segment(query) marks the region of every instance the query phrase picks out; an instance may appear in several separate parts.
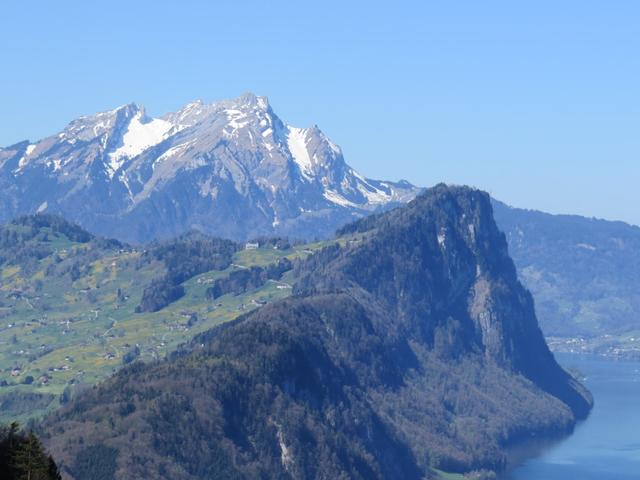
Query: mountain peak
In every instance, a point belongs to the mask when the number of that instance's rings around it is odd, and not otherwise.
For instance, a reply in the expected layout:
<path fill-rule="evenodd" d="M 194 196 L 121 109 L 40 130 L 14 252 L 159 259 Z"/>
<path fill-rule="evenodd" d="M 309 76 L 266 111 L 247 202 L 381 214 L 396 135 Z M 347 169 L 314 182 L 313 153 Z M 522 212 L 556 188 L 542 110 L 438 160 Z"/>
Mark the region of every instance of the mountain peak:
<path fill-rule="evenodd" d="M 128 103 L 111 110 L 100 112 L 94 115 L 82 116 L 70 122 L 64 130 L 58 136 L 72 142 L 79 140 L 87 141 L 116 129 L 137 115 L 144 116 L 145 109 L 135 103 Z"/>
<path fill-rule="evenodd" d="M 128 115 L 134 114 L 142 110 L 144 111 L 144 106 L 139 105 L 133 101 L 128 103 L 120 106 L 106 113 L 119 113 L 122 112 Z M 100 115 L 106 112 L 104 112 L 97 114 Z"/>
<path fill-rule="evenodd" d="M 264 96 L 258 96 L 252 92 L 246 92 L 232 101 L 232 103 L 235 103 L 241 106 L 253 107 L 257 107 L 263 110 L 268 110 L 270 107 L 268 97 Z"/>

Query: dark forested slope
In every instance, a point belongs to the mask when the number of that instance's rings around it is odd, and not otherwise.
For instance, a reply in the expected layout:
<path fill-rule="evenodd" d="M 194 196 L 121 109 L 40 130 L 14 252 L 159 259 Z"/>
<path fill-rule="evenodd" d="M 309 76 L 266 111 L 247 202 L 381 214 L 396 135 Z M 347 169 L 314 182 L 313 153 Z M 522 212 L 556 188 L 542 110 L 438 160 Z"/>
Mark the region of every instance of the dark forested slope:
<path fill-rule="evenodd" d="M 80 396 L 45 421 L 46 444 L 61 462 L 64 474 L 74 478 L 401 478 L 418 479 L 431 476 L 434 468 L 450 471 L 499 470 L 505 466 L 504 448 L 531 435 L 566 433 L 590 409 L 590 395 L 557 365 L 540 334 L 529 293 L 519 284 L 502 235 L 494 225 L 489 197 L 473 189 L 438 186 L 404 207 L 343 228 L 341 245 L 328 248 L 295 266 L 297 295 L 264 307 L 196 339 L 191 346 L 169 360 L 153 364 L 133 364 L 102 385 Z"/>

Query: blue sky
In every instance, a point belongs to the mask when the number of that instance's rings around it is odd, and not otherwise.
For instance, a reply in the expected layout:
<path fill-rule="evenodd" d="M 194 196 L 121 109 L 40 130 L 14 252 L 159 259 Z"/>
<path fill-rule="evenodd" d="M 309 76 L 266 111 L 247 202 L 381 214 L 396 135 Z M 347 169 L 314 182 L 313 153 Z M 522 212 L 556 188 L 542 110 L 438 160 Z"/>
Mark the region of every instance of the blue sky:
<path fill-rule="evenodd" d="M 145 105 L 151 115 L 160 115 L 196 98 L 212 101 L 251 91 L 269 97 L 276 113 L 295 126 L 319 125 L 344 151 L 347 162 L 369 177 L 391 179 L 405 178 L 421 186 L 441 182 L 472 184 L 513 205 L 555 212 L 575 213 L 640 223 L 640 1 L 591 0 L 366 2 L 202 1 L 25 1 L 4 1 L 0 7 L 0 146 L 24 139 L 36 139 L 57 132 L 71 119 L 133 101 Z"/>

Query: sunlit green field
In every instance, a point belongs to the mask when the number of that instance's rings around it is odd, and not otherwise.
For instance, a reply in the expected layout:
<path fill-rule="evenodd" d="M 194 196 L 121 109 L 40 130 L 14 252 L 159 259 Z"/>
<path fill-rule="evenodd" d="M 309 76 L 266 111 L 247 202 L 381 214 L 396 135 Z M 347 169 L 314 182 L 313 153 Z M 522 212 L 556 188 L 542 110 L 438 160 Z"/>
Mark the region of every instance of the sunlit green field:
<path fill-rule="evenodd" d="M 142 253 L 134 249 L 104 251 L 74 282 L 68 275 L 47 275 L 47 268 L 54 262 L 61 263 L 87 248 L 85 244 L 71 242 L 62 235 L 51 234 L 48 240 L 56 253 L 40 260 L 36 272 L 26 275 L 16 266 L 0 267 L 0 383 L 0 422 L 14 419 L 27 420 L 59 405 L 59 396 L 71 385 L 95 384 L 123 366 L 123 356 L 137 346 L 143 361 L 158 360 L 195 335 L 256 308 L 261 304 L 291 295 L 286 273 L 281 281 L 270 281 L 260 288 L 241 295 L 226 295 L 214 301 L 206 299 L 206 289 L 216 280 L 238 269 L 268 265 L 283 257 L 291 259 L 303 257 L 324 244 L 303 245 L 284 250 L 265 248 L 237 251 L 230 267 L 222 271 L 210 271 L 192 278 L 183 284 L 186 295 L 158 312 L 148 313 L 134 313 L 144 289 L 152 279 L 162 275 L 165 267 L 160 261 L 139 262 Z M 15 401 L 17 392 L 55 395 L 40 397 L 35 401 Z"/>

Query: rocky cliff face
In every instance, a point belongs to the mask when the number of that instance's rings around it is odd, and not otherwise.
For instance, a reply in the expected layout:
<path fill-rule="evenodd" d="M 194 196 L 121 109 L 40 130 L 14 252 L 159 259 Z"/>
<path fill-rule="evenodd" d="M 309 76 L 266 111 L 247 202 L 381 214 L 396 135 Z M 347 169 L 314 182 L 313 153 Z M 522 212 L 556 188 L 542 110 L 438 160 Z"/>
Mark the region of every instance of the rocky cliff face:
<path fill-rule="evenodd" d="M 188 348 L 168 361 L 150 365 L 135 365 L 46 419 L 47 442 L 70 478 L 137 478 L 141 477 L 202 478 L 430 478 L 434 468 L 459 472 L 502 470 L 505 464 L 505 447 L 531 437 L 569 432 L 577 419 L 586 416 L 592 403 L 588 392 L 556 364 L 537 325 L 530 294 L 519 284 L 502 235 L 494 224 L 488 195 L 472 189 L 438 186 L 401 208 L 362 220 L 343 229 L 336 243 L 295 266 L 295 297 L 270 304 L 228 325 L 198 336 Z"/>
<path fill-rule="evenodd" d="M 247 94 L 239 98 L 212 104 L 195 102 L 161 118 L 149 118 L 143 108 L 133 104 L 73 121 L 61 133 L 34 143 L 27 141 L 0 150 L 0 221 L 6 221 L 20 214 L 42 211 L 61 214 L 95 233 L 130 241 L 141 241 L 172 236 L 194 229 L 224 237 L 241 239 L 266 234 L 282 234 L 305 238 L 331 234 L 336 227 L 365 214 L 412 198 L 418 190 L 406 182 L 383 182 L 366 179 L 346 164 L 341 151 L 317 126 L 304 129 L 285 124 L 275 113 L 265 97 Z"/>
<path fill-rule="evenodd" d="M 312 268 L 303 269 L 298 287 L 299 291 L 325 291 L 337 288 L 347 288 L 373 295 L 388 310 L 395 312 L 402 334 L 432 344 L 452 340 L 448 352 L 472 350 L 480 351 L 499 366 L 522 374 L 572 407 L 577 416 L 582 417 L 589 411 L 589 403 L 584 401 L 582 389 L 558 366 L 548 348 L 538 324 L 531 295 L 519 282 L 514 264 L 509 255 L 506 237 L 495 224 L 490 197 L 486 193 L 466 188 L 451 188 L 440 184 L 402 208 L 367 218 L 341 229 L 340 235 L 356 237 L 353 248 L 337 251 L 336 258 L 322 262 L 319 272 Z"/>

